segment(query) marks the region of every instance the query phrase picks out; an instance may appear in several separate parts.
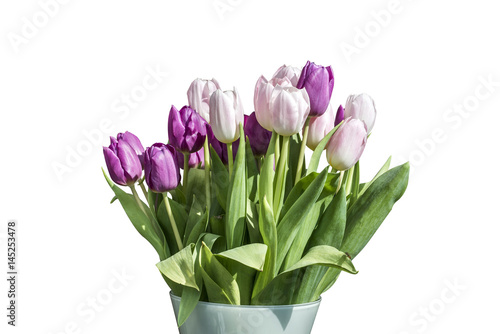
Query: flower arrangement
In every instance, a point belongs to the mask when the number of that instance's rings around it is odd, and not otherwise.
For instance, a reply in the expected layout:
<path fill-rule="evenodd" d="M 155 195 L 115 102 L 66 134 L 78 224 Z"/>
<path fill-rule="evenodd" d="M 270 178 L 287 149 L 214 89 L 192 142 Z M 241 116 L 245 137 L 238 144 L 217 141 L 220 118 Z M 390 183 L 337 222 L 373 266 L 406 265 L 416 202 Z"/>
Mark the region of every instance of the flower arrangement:
<path fill-rule="evenodd" d="M 160 258 L 157 267 L 174 295 L 182 297 L 178 318 L 179 327 L 185 322 L 199 301 L 238 305 L 285 305 L 312 302 L 333 285 L 342 271 L 352 274 L 357 273 L 352 261 L 366 245 L 406 189 L 409 173 L 408 163 L 389 170 L 390 158 L 370 182 L 361 183 L 359 161 L 375 122 L 376 112 L 373 100 L 366 94 L 348 96 L 346 105 L 335 110 L 330 101 L 334 85 L 333 69 L 308 62 L 302 70 L 291 66 L 281 66 L 269 81 L 262 75 L 255 86 L 254 102 L 255 112 L 245 116 L 242 102 L 236 90 L 222 91 L 217 81 L 196 79 L 187 90 L 188 104 L 179 110 L 172 105 L 168 119 L 168 144 L 156 143 L 145 149 L 138 138 L 130 132 L 120 133 L 103 152 L 110 177 L 103 173 L 116 198 L 139 233 L 154 247 Z M 320 158 L 325 150 L 329 166 L 317 172 Z M 306 146 L 314 151 L 307 165 L 305 157 Z M 120 186 L 128 187 L 131 193 L 124 191 Z"/>

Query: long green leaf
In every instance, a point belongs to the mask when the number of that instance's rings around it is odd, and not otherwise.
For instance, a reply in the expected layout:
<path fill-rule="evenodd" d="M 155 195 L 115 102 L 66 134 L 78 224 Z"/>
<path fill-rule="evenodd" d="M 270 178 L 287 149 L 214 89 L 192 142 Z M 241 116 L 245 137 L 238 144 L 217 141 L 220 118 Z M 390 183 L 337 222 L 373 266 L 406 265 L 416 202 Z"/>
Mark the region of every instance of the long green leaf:
<path fill-rule="evenodd" d="M 194 270 L 193 252 L 195 245 L 191 244 L 186 247 L 177 253 L 165 260 L 160 262 L 156 265 L 162 274 L 164 275 L 174 282 L 184 286 L 190 287 L 199 290 L 196 282 Z"/>
<path fill-rule="evenodd" d="M 228 191 L 229 187 L 229 175 L 228 171 L 218 155 L 211 145 L 210 149 L 212 164 L 212 181 L 215 191 L 218 202 L 224 210 L 226 210 L 227 198 Z"/>
<path fill-rule="evenodd" d="M 352 274 L 356 274 L 358 273 L 348 256 L 344 253 L 331 246 L 324 245 L 320 246 L 316 246 L 310 249 L 306 255 L 298 262 L 296 264 L 285 271 L 283 273 L 291 272 L 298 269 L 314 265 L 321 265 L 334 267 L 341 270 Z"/>
<path fill-rule="evenodd" d="M 307 171 L 307 175 L 313 172 L 316 172 L 319 165 L 320 159 L 323 152 L 330 139 L 337 130 L 337 129 L 344 123 L 342 122 L 339 124 L 326 135 L 320 142 L 314 151 L 311 157 L 311 158 Z"/>
<path fill-rule="evenodd" d="M 167 241 L 171 252 L 173 255 L 179 251 L 170 220 L 166 210 L 165 204 L 163 200 L 161 200 L 158 210 L 157 215 L 158 220 L 161 227 L 164 232 Z M 180 204 L 170 199 L 170 204 L 177 228 L 181 237 L 184 234 L 188 217 L 183 205 Z"/>
<path fill-rule="evenodd" d="M 221 253 L 214 255 L 218 258 L 223 258 L 235 261 L 240 263 L 250 268 L 254 269 L 258 271 L 262 271 L 264 266 L 265 258 L 267 251 L 267 246 L 263 244 L 257 244 L 250 244 L 231 249 Z"/>
<path fill-rule="evenodd" d="M 275 163 L 275 144 L 278 137 L 276 133 L 277 132 L 273 132 L 270 143 L 262 166 L 261 171 L 259 182 L 259 203 L 263 204 L 263 198 L 266 197 L 269 205 L 273 208 L 273 182 L 275 173 L 274 169 Z"/>
<path fill-rule="evenodd" d="M 362 188 L 360 186 L 360 192 L 358 196 L 358 197 L 364 194 L 364 193 L 373 182 L 379 177 L 383 174 L 388 171 L 391 163 L 392 157 L 389 157 L 387 160 L 375 176 L 371 181 L 365 184 L 364 184 Z"/>

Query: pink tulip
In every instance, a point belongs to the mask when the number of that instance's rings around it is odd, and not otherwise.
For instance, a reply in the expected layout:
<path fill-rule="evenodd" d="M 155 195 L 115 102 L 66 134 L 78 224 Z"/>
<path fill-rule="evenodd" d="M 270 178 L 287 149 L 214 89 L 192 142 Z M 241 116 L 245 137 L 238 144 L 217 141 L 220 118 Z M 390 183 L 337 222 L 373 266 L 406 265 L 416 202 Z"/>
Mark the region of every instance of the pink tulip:
<path fill-rule="evenodd" d="M 335 113 L 331 103 L 324 114 L 318 117 L 312 117 L 310 121 L 309 130 L 306 144 L 311 150 L 315 150 L 317 146 L 324 137 L 334 128 L 335 124 Z"/>
<path fill-rule="evenodd" d="M 345 110 L 345 118 L 351 117 L 359 119 L 365 123 L 367 127 L 368 134 L 371 133 L 375 123 L 377 113 L 373 99 L 369 95 L 365 94 L 361 94 L 357 95 L 350 95 L 347 100 Z"/>
<path fill-rule="evenodd" d="M 273 91 L 277 85 L 286 86 L 293 86 L 288 78 L 273 78 L 270 82 L 262 75 L 258 80 L 255 87 L 254 96 L 254 106 L 257 120 L 261 126 L 265 129 L 269 131 L 273 131 L 273 116 L 270 110 L 270 104 L 271 98 Z"/>
<path fill-rule="evenodd" d="M 208 122 L 210 121 L 209 108 L 209 102 L 211 94 L 216 90 L 221 88 L 219 84 L 215 79 L 210 80 L 200 79 L 198 78 L 193 81 L 190 86 L 187 92 L 188 101 L 189 105 L 195 110 Z"/>
<path fill-rule="evenodd" d="M 272 117 L 272 122 L 274 131 L 283 136 L 290 136 L 301 131 L 308 116 L 310 111 L 310 106 L 309 97 L 305 89 L 300 89 L 290 86 L 283 86 L 279 85 L 273 90 L 269 106 Z"/>
<path fill-rule="evenodd" d="M 281 79 L 288 78 L 291 83 L 294 87 L 296 87 L 301 74 L 301 69 L 291 66 L 283 65 L 276 71 L 272 78 L 275 79 Z"/>
<path fill-rule="evenodd" d="M 367 139 L 367 128 L 364 122 L 360 120 L 352 118 L 348 118 L 344 122 L 337 130 L 332 137 L 326 147 L 326 156 L 329 164 L 334 168 L 339 171 L 347 170 L 354 166 L 361 156 L 365 147 Z"/>
<path fill-rule="evenodd" d="M 244 123 L 244 114 L 242 102 L 236 89 L 232 91 L 223 91 L 219 89 L 212 94 L 210 101 L 210 123 L 215 137 L 220 141 L 224 143 L 231 143 L 238 139 L 240 135 L 239 129 L 239 125 Z"/>

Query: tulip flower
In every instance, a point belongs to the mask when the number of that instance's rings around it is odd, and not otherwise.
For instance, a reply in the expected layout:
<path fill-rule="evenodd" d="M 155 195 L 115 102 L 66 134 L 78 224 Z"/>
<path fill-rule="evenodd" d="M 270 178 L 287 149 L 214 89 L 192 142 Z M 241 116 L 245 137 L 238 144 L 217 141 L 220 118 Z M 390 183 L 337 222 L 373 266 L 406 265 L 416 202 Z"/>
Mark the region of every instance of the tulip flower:
<path fill-rule="evenodd" d="M 103 151 L 106 163 L 111 179 L 116 183 L 123 186 L 131 186 L 142 176 L 142 166 L 139 158 L 133 147 L 126 141 L 122 139 L 118 140 L 110 136 L 111 143 L 109 147 L 103 147 Z"/>
<path fill-rule="evenodd" d="M 341 123 L 344 119 L 344 109 L 342 105 L 340 105 L 337 111 L 335 119 L 335 123 L 334 126 L 336 126 Z"/>
<path fill-rule="evenodd" d="M 368 134 L 370 134 L 374 126 L 377 114 L 374 101 L 369 95 L 365 94 L 361 94 L 357 95 L 350 95 L 347 100 L 345 110 L 345 117 L 351 117 L 362 120 L 366 124 L 367 128 Z"/>
<path fill-rule="evenodd" d="M 169 113 L 168 126 L 169 144 L 173 145 L 178 151 L 185 153 L 193 153 L 199 151 L 205 142 L 206 132 L 205 120 L 191 108 L 185 105 L 179 112 L 173 105 Z"/>
<path fill-rule="evenodd" d="M 174 189 L 179 185 L 180 179 L 180 172 L 177 161 L 176 152 L 173 146 L 160 143 L 157 143 L 146 149 L 145 154 L 145 179 L 147 184 L 151 190 L 157 193 L 163 193 Z"/>
<path fill-rule="evenodd" d="M 140 141 L 138 137 L 128 131 L 124 133 L 118 133 L 117 138 L 116 138 L 118 141 L 123 140 L 127 142 L 134 150 L 138 156 L 141 162 L 142 167 L 144 167 L 144 159 L 143 155 L 144 151 L 144 148 Z"/>
<path fill-rule="evenodd" d="M 352 118 L 348 118 L 344 122 L 337 130 L 332 137 L 327 145 L 326 152 L 327 161 L 332 167 L 339 171 L 344 171 L 349 169 L 356 164 L 363 152 L 367 141 L 367 129 L 365 123 L 360 120 Z"/>
<path fill-rule="evenodd" d="M 256 118 L 260 125 L 265 129 L 269 131 L 273 131 L 273 115 L 271 111 L 269 106 L 272 94 L 276 86 L 292 86 L 292 84 L 288 78 L 274 78 L 269 81 L 262 75 L 258 80 L 255 87 L 254 96 L 254 103 Z"/>
<path fill-rule="evenodd" d="M 276 71 L 272 78 L 273 79 L 281 79 L 288 78 L 291 83 L 294 87 L 296 87 L 301 74 L 301 70 L 299 68 L 291 66 L 283 65 Z"/>
<path fill-rule="evenodd" d="M 290 136 L 301 131 L 308 116 L 310 111 L 309 98 L 307 93 L 304 89 L 300 89 L 290 86 L 284 86 L 277 85 L 272 93 L 270 104 L 270 110 L 273 116 L 273 128 L 279 135 L 286 136 Z"/>
<path fill-rule="evenodd" d="M 223 91 L 219 89 L 212 94 L 210 101 L 210 123 L 214 134 L 217 139 L 222 142 L 228 144 L 233 142 L 239 138 L 239 125 L 243 123 L 244 119 L 243 114 L 244 116 L 243 106 L 240 97 L 236 90 L 230 91 Z"/>
<path fill-rule="evenodd" d="M 316 117 L 312 117 L 310 121 L 308 134 L 307 141 L 307 145 L 311 150 L 315 150 L 318 145 L 329 132 L 334 128 L 335 124 L 335 117 L 334 110 L 331 103 L 324 114 L 320 116 Z"/>
<path fill-rule="evenodd" d="M 301 75 L 296 87 L 300 89 L 305 88 L 309 96 L 311 108 L 310 116 L 320 116 L 325 112 L 330 102 L 331 97 L 334 85 L 334 79 L 333 72 L 330 66 L 326 67 L 317 65 L 308 61 L 304 68 L 302 70 Z"/>
<path fill-rule="evenodd" d="M 272 132 L 265 129 L 260 125 L 256 118 L 256 113 L 254 112 L 249 116 L 245 118 L 244 131 L 249 140 L 254 156 L 262 156 L 266 154 L 272 136 Z"/>
<path fill-rule="evenodd" d="M 191 84 L 187 92 L 188 101 L 189 105 L 199 113 L 206 121 L 206 122 L 210 122 L 209 103 L 211 94 L 216 90 L 220 89 L 220 85 L 215 79 L 209 80 L 199 79 L 195 79 Z"/>
<path fill-rule="evenodd" d="M 203 168 L 204 166 L 204 150 L 203 148 L 198 151 L 189 155 L 189 159 L 188 164 L 189 168 L 195 168 L 199 167 Z M 178 151 L 177 152 L 177 160 L 178 166 L 182 169 L 184 169 L 184 154 Z"/>

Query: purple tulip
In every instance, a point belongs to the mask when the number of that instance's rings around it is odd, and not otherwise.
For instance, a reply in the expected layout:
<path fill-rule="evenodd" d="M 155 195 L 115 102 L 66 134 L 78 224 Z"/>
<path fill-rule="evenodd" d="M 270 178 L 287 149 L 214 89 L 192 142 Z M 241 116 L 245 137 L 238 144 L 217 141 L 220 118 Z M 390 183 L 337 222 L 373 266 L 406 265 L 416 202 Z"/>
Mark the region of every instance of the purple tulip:
<path fill-rule="evenodd" d="M 124 133 L 118 133 L 117 138 L 118 141 L 123 140 L 127 142 L 134 150 L 138 156 L 141 162 L 142 167 L 144 168 L 144 157 L 143 155 L 145 150 L 138 137 L 128 131 Z"/>
<path fill-rule="evenodd" d="M 341 123 L 344 119 L 344 109 L 342 105 L 340 105 L 338 109 L 336 114 L 334 126 L 336 126 Z"/>
<path fill-rule="evenodd" d="M 210 96 L 215 90 L 220 89 L 220 85 L 215 79 L 209 80 L 199 79 L 195 79 L 191 84 L 188 90 L 187 94 L 189 105 L 194 109 L 208 122 L 210 122 L 209 105 Z"/>
<path fill-rule="evenodd" d="M 198 151 L 194 153 L 191 153 L 189 157 L 189 168 L 196 168 L 200 167 L 203 168 L 204 166 L 204 148 L 203 148 Z M 178 166 L 182 169 L 184 169 L 184 154 L 180 152 L 177 151 L 177 158 Z"/>
<path fill-rule="evenodd" d="M 308 61 L 302 70 L 301 75 L 296 87 L 300 89 L 305 88 L 310 98 L 311 111 L 309 116 L 320 116 L 325 112 L 330 102 L 331 97 L 334 85 L 334 79 L 333 72 L 330 66 L 326 67 L 317 65 Z"/>
<path fill-rule="evenodd" d="M 177 161 L 176 152 L 173 146 L 160 143 L 157 143 L 147 148 L 145 152 L 145 179 L 147 184 L 151 190 L 157 193 L 163 193 L 174 189 L 179 185 L 180 179 L 180 172 Z"/>
<path fill-rule="evenodd" d="M 169 113 L 168 126 L 169 144 L 173 145 L 178 151 L 185 153 L 193 153 L 199 151 L 205 142 L 206 132 L 205 120 L 191 108 L 185 105 L 179 112 L 173 105 Z"/>
<path fill-rule="evenodd" d="M 265 129 L 260 125 L 256 118 L 256 113 L 254 112 L 249 116 L 245 115 L 245 121 L 244 130 L 245 134 L 248 138 L 254 155 L 257 156 L 262 156 L 266 154 L 271 138 L 272 132 Z"/>
<path fill-rule="evenodd" d="M 138 156 L 130 144 L 124 140 L 118 140 L 113 137 L 110 137 L 111 143 L 109 147 L 103 147 L 103 151 L 106 163 L 111 179 L 116 183 L 123 186 L 129 186 L 135 183 L 142 175 L 142 166 Z"/>
<path fill-rule="evenodd" d="M 362 120 L 366 124 L 368 133 L 372 133 L 371 132 L 374 126 L 377 114 L 374 101 L 369 95 L 365 94 L 361 94 L 357 95 L 350 95 L 347 100 L 346 104 L 345 113 L 345 117 L 351 117 Z"/>
<path fill-rule="evenodd" d="M 356 164 L 363 152 L 367 141 L 367 129 L 365 123 L 360 120 L 352 118 L 347 118 L 337 130 L 332 137 L 327 145 L 326 152 L 326 156 L 329 164 L 338 171 L 343 171 L 349 169 Z"/>
<path fill-rule="evenodd" d="M 215 136 L 210 125 L 211 124 L 206 124 L 208 142 L 213 148 L 223 163 L 226 164 L 228 163 L 227 149 L 227 145 L 219 141 Z"/>

